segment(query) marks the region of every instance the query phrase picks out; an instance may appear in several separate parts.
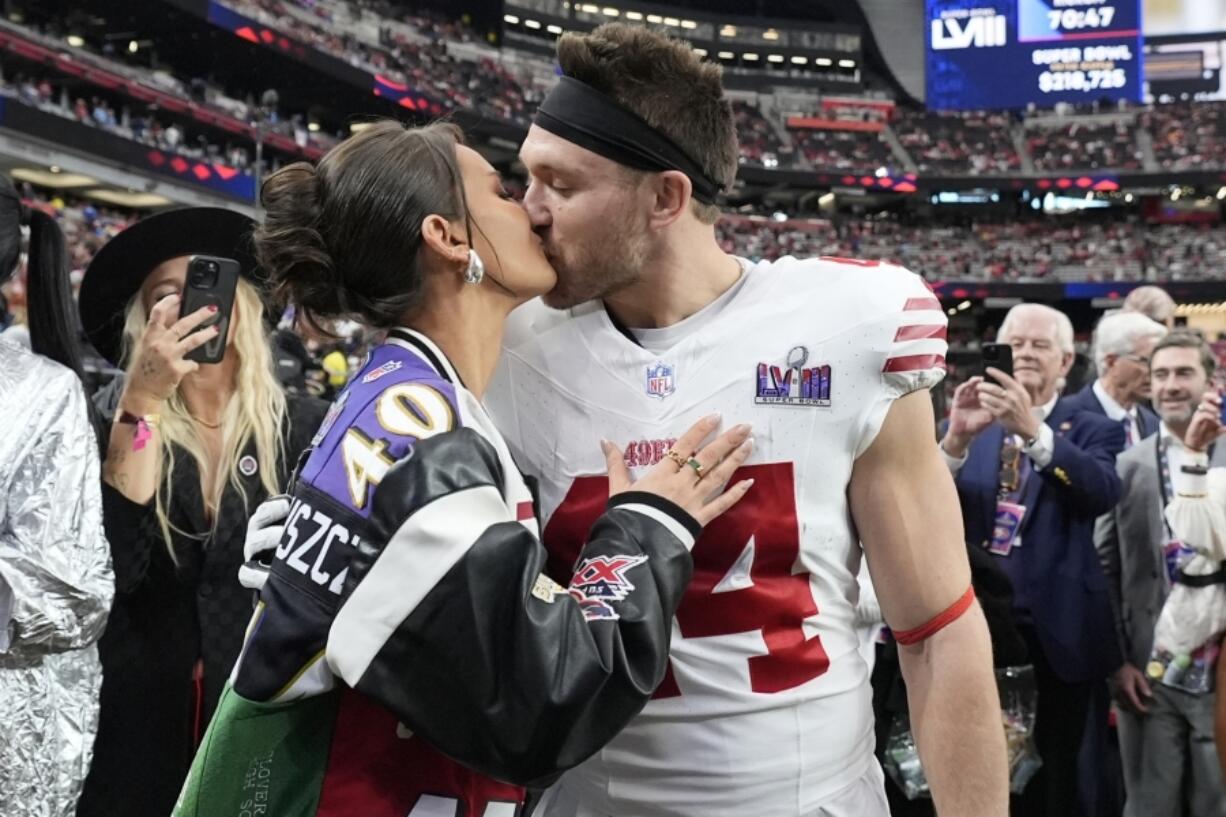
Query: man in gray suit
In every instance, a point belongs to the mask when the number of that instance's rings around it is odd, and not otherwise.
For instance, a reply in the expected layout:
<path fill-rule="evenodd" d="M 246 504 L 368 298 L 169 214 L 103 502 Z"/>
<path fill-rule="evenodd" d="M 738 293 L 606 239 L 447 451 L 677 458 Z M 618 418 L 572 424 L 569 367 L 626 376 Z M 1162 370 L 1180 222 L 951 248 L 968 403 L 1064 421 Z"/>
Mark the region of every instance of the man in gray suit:
<path fill-rule="evenodd" d="M 1201 397 L 1209 390 L 1216 360 L 1200 336 L 1176 331 L 1157 343 L 1150 358 L 1154 405 L 1162 420 L 1159 431 L 1120 455 L 1116 466 L 1123 485 L 1123 497 L 1116 508 L 1099 519 L 1094 538 L 1106 574 L 1117 630 L 1125 661 L 1112 678 L 1112 692 L 1118 707 L 1120 748 L 1127 799 L 1124 817 L 1150 817 L 1145 803 L 1191 803 L 1195 817 L 1220 814 L 1221 782 L 1213 746 L 1212 698 L 1206 709 L 1192 695 L 1147 680 L 1144 670 L 1150 658 L 1156 623 L 1171 585 L 1168 554 L 1177 544 L 1165 520 L 1164 509 L 1171 499 L 1186 453 L 1183 440 Z M 1225 443 L 1210 452 L 1212 466 L 1226 466 Z M 1181 804 L 1162 817 L 1178 817 Z"/>

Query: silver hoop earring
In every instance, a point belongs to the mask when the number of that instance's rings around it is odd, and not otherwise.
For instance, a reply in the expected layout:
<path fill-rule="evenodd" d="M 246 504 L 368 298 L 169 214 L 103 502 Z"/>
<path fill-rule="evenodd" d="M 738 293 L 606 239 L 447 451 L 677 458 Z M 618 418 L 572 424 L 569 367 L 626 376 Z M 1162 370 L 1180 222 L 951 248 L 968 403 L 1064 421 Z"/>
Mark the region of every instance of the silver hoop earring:
<path fill-rule="evenodd" d="M 479 284 L 483 279 L 485 272 L 485 266 L 482 260 L 478 254 L 474 249 L 469 249 L 468 262 L 464 275 L 465 282 L 472 284 Z"/>

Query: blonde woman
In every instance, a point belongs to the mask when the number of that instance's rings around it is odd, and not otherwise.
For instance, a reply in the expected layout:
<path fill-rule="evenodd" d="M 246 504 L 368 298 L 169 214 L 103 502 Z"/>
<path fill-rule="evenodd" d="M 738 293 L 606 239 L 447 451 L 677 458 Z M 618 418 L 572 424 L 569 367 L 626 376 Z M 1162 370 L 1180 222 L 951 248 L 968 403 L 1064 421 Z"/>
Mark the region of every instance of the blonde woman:
<path fill-rule="evenodd" d="M 239 651 L 253 599 L 237 580 L 248 513 L 267 497 L 280 492 L 322 418 L 325 406 L 318 401 L 285 395 L 273 372 L 255 263 L 246 247 L 253 223 L 244 216 L 221 209 L 193 208 L 156 215 L 129 228 L 103 248 L 88 268 L 79 297 L 83 326 L 99 353 L 126 370 L 102 468 L 104 519 L 115 565 L 117 595 L 110 623 L 100 645 L 103 664 L 102 709 L 95 758 L 77 815 L 163 817 L 170 812 L 197 745 Z M 189 256 L 201 254 L 238 259 L 242 272 L 230 319 L 218 322 L 206 307 L 180 319 L 180 304 Z M 202 365 L 184 358 L 188 352 L 224 332 L 226 349 L 220 363 Z"/>

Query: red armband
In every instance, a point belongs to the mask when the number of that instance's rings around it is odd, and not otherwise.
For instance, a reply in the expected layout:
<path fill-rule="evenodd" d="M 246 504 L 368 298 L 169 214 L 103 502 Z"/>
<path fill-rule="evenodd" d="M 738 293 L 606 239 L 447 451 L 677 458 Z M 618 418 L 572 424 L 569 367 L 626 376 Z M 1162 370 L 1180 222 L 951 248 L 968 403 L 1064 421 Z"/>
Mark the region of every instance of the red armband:
<path fill-rule="evenodd" d="M 894 631 L 893 636 L 898 644 L 906 646 L 913 645 L 929 638 L 962 616 L 971 606 L 975 598 L 973 587 L 968 587 L 965 593 L 957 600 L 947 608 L 924 624 L 916 628 L 904 631 Z"/>

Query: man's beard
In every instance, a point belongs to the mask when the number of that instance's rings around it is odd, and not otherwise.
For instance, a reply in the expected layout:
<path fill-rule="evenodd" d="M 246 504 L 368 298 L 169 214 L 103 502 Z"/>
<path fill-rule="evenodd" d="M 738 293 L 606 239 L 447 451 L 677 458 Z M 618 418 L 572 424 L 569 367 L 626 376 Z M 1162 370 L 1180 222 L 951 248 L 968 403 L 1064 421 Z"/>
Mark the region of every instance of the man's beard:
<path fill-rule="evenodd" d="M 542 298 L 548 306 L 557 309 L 566 309 L 596 299 L 601 299 L 641 280 L 648 253 L 645 229 L 632 224 L 628 218 L 621 220 L 620 228 L 605 232 L 598 240 L 582 245 L 571 244 L 565 247 L 546 246 L 547 257 L 558 273 L 558 284 Z"/>
<path fill-rule="evenodd" d="M 1159 405 L 1159 410 L 1162 421 L 1168 425 L 1180 426 L 1188 424 L 1191 420 L 1195 411 L 1195 403 L 1188 403 L 1186 408 L 1176 409 L 1164 409 Z"/>

